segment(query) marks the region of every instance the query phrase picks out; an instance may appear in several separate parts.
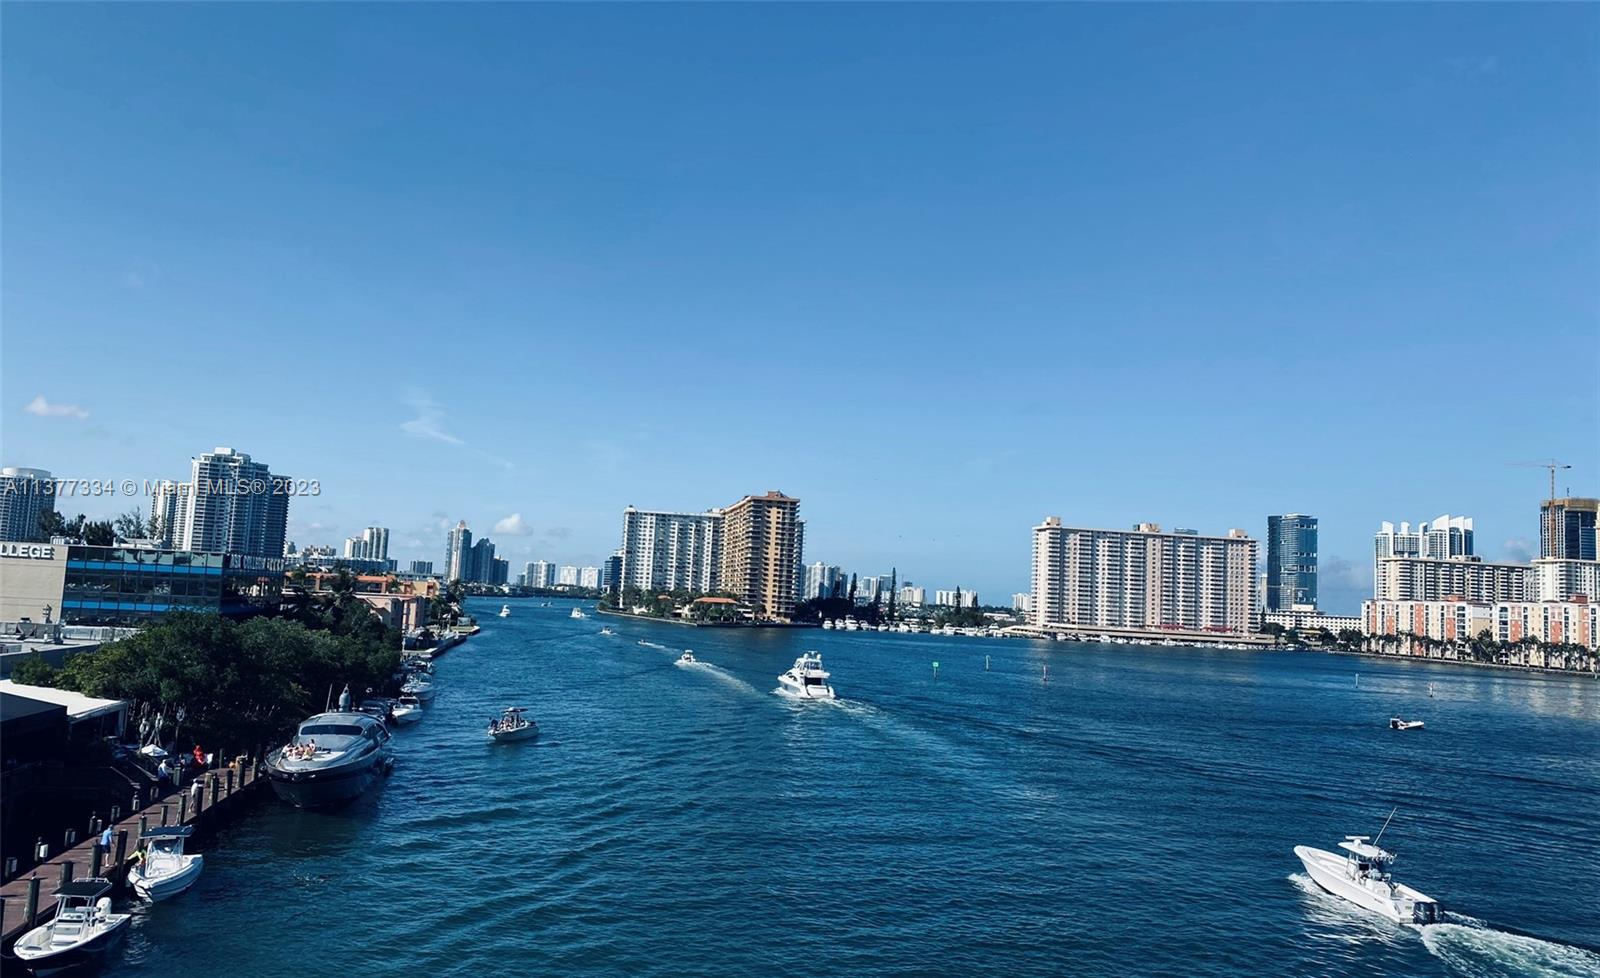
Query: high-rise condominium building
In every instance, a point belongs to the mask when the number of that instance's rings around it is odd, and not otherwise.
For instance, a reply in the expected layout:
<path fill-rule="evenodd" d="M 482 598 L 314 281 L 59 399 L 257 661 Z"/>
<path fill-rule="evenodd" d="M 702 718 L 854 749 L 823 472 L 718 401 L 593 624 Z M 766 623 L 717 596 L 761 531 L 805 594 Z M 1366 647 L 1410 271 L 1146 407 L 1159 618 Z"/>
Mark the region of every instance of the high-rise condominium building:
<path fill-rule="evenodd" d="M 601 585 L 601 569 L 596 566 L 585 566 L 579 568 L 578 581 L 580 587 L 598 589 Z"/>
<path fill-rule="evenodd" d="M 185 521 L 188 497 L 185 488 L 175 481 L 165 480 L 156 484 L 153 489 L 149 519 L 150 534 L 161 547 L 173 547 Z"/>
<path fill-rule="evenodd" d="M 412 560 L 409 565 L 409 573 L 416 576 L 431 576 L 433 573 L 433 562 L 428 560 Z"/>
<path fill-rule="evenodd" d="M 462 580 L 471 582 L 491 584 L 504 583 L 505 577 L 501 576 L 499 581 L 495 580 L 498 568 L 495 552 L 495 546 L 489 538 L 482 538 L 473 543 L 468 564 L 464 569 Z M 502 565 L 508 562 L 500 561 Z"/>
<path fill-rule="evenodd" d="M 556 567 L 553 563 L 541 560 L 528 563 L 525 572 L 525 582 L 527 586 L 544 588 L 553 587 L 556 582 Z"/>
<path fill-rule="evenodd" d="M 557 571 L 557 584 L 563 586 L 578 586 L 579 582 L 579 568 L 574 565 L 561 565 Z"/>
<path fill-rule="evenodd" d="M 471 560 L 473 542 L 471 532 L 463 519 L 448 534 L 444 563 L 445 579 L 449 582 L 470 580 Z"/>
<path fill-rule="evenodd" d="M 1156 524 L 1141 524 L 1127 531 L 1069 527 L 1053 516 L 1034 529 L 1033 564 L 1033 623 L 1045 627 L 1116 628 L 1148 630 L 1174 628 L 1245 633 L 1253 627 L 1257 542 L 1240 529 L 1229 530 L 1227 536 L 1202 536 L 1191 531 L 1163 532 Z"/>
<path fill-rule="evenodd" d="M 900 588 L 897 601 L 898 605 L 902 607 L 920 607 L 926 604 L 926 590 L 922 587 L 909 584 Z"/>
<path fill-rule="evenodd" d="M 1475 557 L 1435 558 L 1397 556 L 1377 558 L 1375 565 L 1374 595 L 1377 600 L 1402 601 L 1435 601 L 1456 597 L 1478 602 L 1521 601 L 1532 594 L 1533 581 L 1532 568 L 1523 564 L 1487 563 Z"/>
<path fill-rule="evenodd" d="M 978 607 L 978 594 L 974 591 L 958 589 L 935 590 L 935 604 L 944 607 L 955 607 L 974 608 Z"/>
<path fill-rule="evenodd" d="M 365 528 L 359 536 L 348 538 L 344 541 L 343 556 L 347 559 L 378 560 L 387 560 L 389 529 L 373 526 Z"/>
<path fill-rule="evenodd" d="M 1318 600 L 1317 568 L 1318 558 L 1318 522 L 1316 517 L 1300 514 L 1268 516 L 1267 553 L 1267 587 L 1264 604 L 1268 611 L 1288 611 L 1297 606 L 1315 607 Z"/>
<path fill-rule="evenodd" d="M 1376 560 L 1391 557 L 1419 557 L 1433 559 L 1447 559 L 1473 556 L 1473 518 L 1443 515 L 1431 522 L 1422 522 L 1413 530 L 1409 522 L 1400 522 L 1398 531 L 1392 522 L 1384 521 L 1375 537 L 1374 551 Z"/>
<path fill-rule="evenodd" d="M 717 590 L 722 552 L 722 511 L 715 509 L 695 514 L 637 510 L 630 506 L 624 512 L 620 575 L 622 585 L 651 590 L 709 592 Z"/>
<path fill-rule="evenodd" d="M 1033 601 L 1031 593 L 1025 592 L 1019 592 L 1012 595 L 1012 606 L 1013 610 L 1021 613 L 1028 614 L 1032 612 Z"/>
<path fill-rule="evenodd" d="M 44 541 L 41 523 L 46 512 L 55 513 L 55 486 L 51 472 L 41 469 L 6 466 L 0 470 L 0 540 L 13 541 Z"/>
<path fill-rule="evenodd" d="M 803 556 L 798 514 L 799 501 L 774 490 L 760 496 L 746 496 L 724 510 L 720 588 L 729 591 L 752 608 L 757 616 L 787 620 L 793 613 L 797 591 L 795 577 Z"/>
<path fill-rule="evenodd" d="M 1600 524 L 1600 499 L 1571 497 L 1547 500 L 1540 506 L 1540 557 L 1592 561 L 1600 559 L 1600 541 L 1597 537 L 1597 528 Z"/>
<path fill-rule="evenodd" d="M 284 554 L 290 479 L 280 475 L 275 477 L 266 464 L 252 460 L 250 456 L 225 446 L 192 458 L 190 481 L 182 487 L 181 520 L 173 540 L 176 549 L 194 552 L 216 552 L 278 557 Z"/>
<path fill-rule="evenodd" d="M 820 597 L 831 597 L 835 583 L 844 580 L 840 567 L 816 561 L 806 567 L 803 594 L 803 600 L 811 600 Z"/>

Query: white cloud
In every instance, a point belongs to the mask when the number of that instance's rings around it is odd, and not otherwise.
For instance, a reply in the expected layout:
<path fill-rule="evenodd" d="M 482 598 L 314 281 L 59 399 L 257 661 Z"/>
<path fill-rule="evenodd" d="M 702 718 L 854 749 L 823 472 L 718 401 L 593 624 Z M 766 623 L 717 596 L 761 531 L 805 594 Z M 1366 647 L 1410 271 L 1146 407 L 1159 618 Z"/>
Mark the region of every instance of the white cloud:
<path fill-rule="evenodd" d="M 88 411 L 76 405 L 70 404 L 53 404 L 47 401 L 43 395 L 38 395 L 25 406 L 25 411 L 30 414 L 43 417 L 67 417 L 80 420 L 90 417 Z"/>
<path fill-rule="evenodd" d="M 526 536 L 532 534 L 533 528 L 525 521 L 520 513 L 514 513 L 501 519 L 494 524 L 493 533 L 512 536 Z"/>
<path fill-rule="evenodd" d="M 401 430 L 408 435 L 456 445 L 466 445 L 465 441 L 447 431 L 443 425 L 444 415 L 441 407 L 424 394 L 414 393 L 406 400 L 417 416 L 400 424 Z"/>
<path fill-rule="evenodd" d="M 1505 559 L 1514 563 L 1529 563 L 1535 555 L 1536 545 L 1535 541 L 1525 538 L 1512 538 L 1506 540 L 1502 546 L 1502 552 Z"/>

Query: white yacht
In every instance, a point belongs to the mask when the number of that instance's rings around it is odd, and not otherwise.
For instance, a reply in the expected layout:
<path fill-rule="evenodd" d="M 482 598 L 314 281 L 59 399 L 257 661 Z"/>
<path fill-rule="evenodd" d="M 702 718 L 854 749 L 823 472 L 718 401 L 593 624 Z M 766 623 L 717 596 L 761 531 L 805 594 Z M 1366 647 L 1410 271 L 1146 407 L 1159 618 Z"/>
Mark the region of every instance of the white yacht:
<path fill-rule="evenodd" d="M 581 608 L 575 607 L 571 611 L 569 617 L 573 619 L 585 619 L 587 616 Z"/>
<path fill-rule="evenodd" d="M 698 661 L 695 657 L 692 650 L 685 649 L 678 659 L 676 664 L 683 666 L 694 665 Z"/>
<path fill-rule="evenodd" d="M 105 878 L 85 878 L 67 882 L 55 893 L 57 902 L 55 914 L 49 922 L 29 931 L 16 941 L 12 953 L 35 975 L 44 976 L 81 968 L 104 958 L 105 952 L 125 935 L 131 915 L 111 913 L 112 903 L 108 895 L 113 887 Z"/>
<path fill-rule="evenodd" d="M 418 697 L 404 693 L 393 703 L 390 713 L 396 725 L 405 725 L 419 721 L 422 717 L 423 711 L 422 704 Z"/>
<path fill-rule="evenodd" d="M 512 707 L 506 709 L 499 718 L 493 719 L 488 726 L 487 735 L 491 740 L 505 742 L 527 740 L 538 736 L 539 730 L 537 723 L 525 716 L 526 710 L 520 707 Z"/>
<path fill-rule="evenodd" d="M 128 881 L 139 896 L 151 902 L 157 902 L 180 894 L 196 883 L 203 868 L 203 855 L 184 853 L 185 839 L 193 833 L 194 825 L 150 827 L 144 834 L 145 847 L 142 858 L 128 874 Z"/>
<path fill-rule="evenodd" d="M 365 791 L 394 767 L 390 744 L 391 734 L 381 720 L 360 712 L 330 712 L 314 716 L 302 722 L 291 742 L 268 755 L 264 764 L 275 794 L 297 807 L 310 808 L 331 806 L 353 799 Z"/>
<path fill-rule="evenodd" d="M 1296 846 L 1294 851 L 1313 880 L 1323 889 L 1334 895 L 1400 923 L 1430 924 L 1439 921 L 1438 903 L 1417 890 L 1392 880 L 1389 869 L 1396 856 L 1370 842 L 1366 836 L 1349 836 L 1337 846 L 1345 851 L 1345 856 L 1305 846 Z"/>
<path fill-rule="evenodd" d="M 504 604 L 503 605 L 498 614 L 499 617 L 504 618 L 510 617 L 511 613 L 509 606 Z"/>
<path fill-rule="evenodd" d="M 790 696 L 807 699 L 835 699 L 837 694 L 829 683 L 830 674 L 823 669 L 820 653 L 809 651 L 795 661 L 792 668 L 779 676 L 780 690 Z"/>
<path fill-rule="evenodd" d="M 1424 729 L 1424 721 L 1418 720 L 1406 720 L 1397 716 L 1390 719 L 1390 724 L 1391 729 L 1400 730 Z"/>
<path fill-rule="evenodd" d="M 402 696 L 410 696 L 422 703 L 426 703 L 432 700 L 435 695 L 435 691 L 430 674 L 418 672 L 412 675 L 402 684 L 401 689 Z"/>

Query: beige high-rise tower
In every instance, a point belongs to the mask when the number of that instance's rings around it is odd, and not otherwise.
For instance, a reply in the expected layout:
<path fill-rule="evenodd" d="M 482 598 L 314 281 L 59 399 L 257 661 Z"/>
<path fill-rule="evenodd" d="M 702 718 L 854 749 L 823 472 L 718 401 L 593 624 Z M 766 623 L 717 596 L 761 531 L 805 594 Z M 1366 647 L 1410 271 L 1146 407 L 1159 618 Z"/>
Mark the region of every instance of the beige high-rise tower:
<path fill-rule="evenodd" d="M 720 586 L 750 606 L 758 617 L 787 620 L 793 615 L 796 592 L 795 574 L 801 560 L 798 512 L 799 501 L 774 490 L 760 496 L 747 496 L 723 510 Z"/>

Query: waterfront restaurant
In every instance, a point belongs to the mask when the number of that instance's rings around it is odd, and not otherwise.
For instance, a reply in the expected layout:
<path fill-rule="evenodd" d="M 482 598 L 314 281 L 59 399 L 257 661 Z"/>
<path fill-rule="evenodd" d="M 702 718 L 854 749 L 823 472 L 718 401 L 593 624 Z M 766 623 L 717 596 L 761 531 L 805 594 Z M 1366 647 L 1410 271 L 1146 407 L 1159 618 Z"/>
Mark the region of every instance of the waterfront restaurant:
<path fill-rule="evenodd" d="M 92 625 L 130 625 L 171 611 L 190 610 L 243 618 L 279 607 L 284 577 L 283 558 L 224 553 L 200 553 L 130 546 L 93 546 L 77 544 L 38 545 L 26 553 L 0 552 L 0 577 L 6 583 L 0 592 L 0 621 L 59 622 Z"/>

